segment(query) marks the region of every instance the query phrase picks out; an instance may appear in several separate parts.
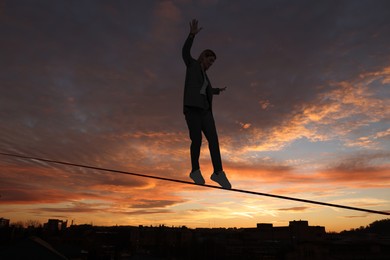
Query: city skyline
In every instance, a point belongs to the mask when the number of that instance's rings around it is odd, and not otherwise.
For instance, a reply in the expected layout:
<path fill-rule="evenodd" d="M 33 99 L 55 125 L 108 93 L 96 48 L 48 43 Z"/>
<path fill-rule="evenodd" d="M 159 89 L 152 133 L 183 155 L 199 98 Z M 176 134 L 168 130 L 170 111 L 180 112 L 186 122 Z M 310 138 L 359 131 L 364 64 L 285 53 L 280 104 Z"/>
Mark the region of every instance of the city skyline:
<path fill-rule="evenodd" d="M 181 48 L 189 32 L 189 20 L 196 18 L 203 29 L 196 37 L 192 51 L 194 58 L 206 47 L 214 50 L 218 57 L 208 75 L 214 87 L 227 87 L 226 91 L 214 99 L 214 110 L 224 167 L 234 188 L 281 195 L 389 212 L 390 164 L 389 92 L 390 78 L 390 4 L 386 1 L 274 1 L 167 0 L 163 1 L 89 1 L 77 2 L 44 0 L 36 1 L 0 1 L 1 60 L 0 131 L 0 152 L 7 152 L 183 180 L 190 180 L 189 138 L 182 110 L 185 65 L 181 58 Z M 117 224 L 180 225 L 191 227 L 249 227 L 261 222 L 285 225 L 289 219 L 306 219 L 313 225 L 326 226 L 328 231 L 339 231 L 366 225 L 384 216 L 301 203 L 199 188 L 153 180 L 0 156 L 0 216 L 9 219 L 74 219 L 78 222 L 109 226 Z M 206 141 L 203 141 L 201 157 L 201 168 L 207 183 L 212 172 Z"/>
<path fill-rule="evenodd" d="M 389 219 L 373 222 L 369 226 L 339 233 L 327 233 L 324 226 L 311 226 L 307 220 L 297 220 L 289 221 L 288 226 L 275 226 L 269 223 L 258 223 L 256 227 L 242 228 L 200 228 L 192 229 L 184 226 L 176 227 L 169 227 L 164 225 L 154 226 L 115 226 L 107 227 L 88 225 L 72 225 L 68 227 L 66 222 L 56 219 L 50 219 L 43 226 L 37 227 L 28 226 L 25 230 L 19 226 L 0 226 L 0 237 L 5 244 L 0 251 L 0 256 L 4 258 L 53 258 L 53 251 L 60 259 L 101 258 L 142 259 L 153 256 L 157 259 L 169 259 L 173 257 L 181 259 L 235 259 L 244 257 L 248 259 L 263 258 L 263 257 L 301 259 L 310 256 L 309 258 L 350 257 L 362 257 L 370 259 L 385 258 L 390 254 L 388 249 Z"/>
<path fill-rule="evenodd" d="M 170 226 L 161 223 L 154 225 L 145 225 L 141 223 L 134 225 L 122 225 L 118 224 L 113 226 L 103 226 L 95 225 L 92 223 L 75 223 L 75 219 L 57 219 L 53 218 L 47 219 L 42 222 L 30 219 L 25 222 L 20 221 L 16 221 L 16 222 L 6 218 L 0 217 L 0 228 L 30 228 L 39 228 L 50 229 L 53 231 L 59 231 L 74 226 L 80 226 L 103 227 L 107 228 L 114 227 L 150 227 L 154 228 L 158 227 L 179 228 L 198 229 L 243 229 L 250 228 L 248 229 L 259 228 L 263 229 L 266 228 L 282 228 L 293 225 L 303 225 L 307 227 L 314 228 L 321 228 L 321 232 L 328 233 L 334 233 L 334 231 L 327 231 L 326 226 L 320 225 L 312 225 L 306 220 L 300 219 L 288 220 L 286 225 L 275 226 L 273 223 L 269 223 L 261 222 L 257 223 L 253 226 L 243 227 L 198 227 L 192 228 L 184 225 Z M 342 230 L 340 233 L 344 232 L 361 230 L 363 229 L 367 229 L 376 224 L 380 223 L 384 223 L 390 220 L 390 218 L 382 218 L 384 219 L 377 220 L 373 222 L 368 225 L 364 226 L 355 227 L 348 230 Z M 384 230 L 381 231 L 385 232 Z"/>

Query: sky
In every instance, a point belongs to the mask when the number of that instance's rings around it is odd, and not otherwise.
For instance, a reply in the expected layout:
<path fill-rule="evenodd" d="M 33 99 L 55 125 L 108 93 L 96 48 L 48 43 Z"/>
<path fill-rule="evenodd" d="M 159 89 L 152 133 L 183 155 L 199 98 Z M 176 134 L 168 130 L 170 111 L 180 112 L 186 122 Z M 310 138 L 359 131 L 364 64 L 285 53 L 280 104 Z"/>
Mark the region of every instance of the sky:
<path fill-rule="evenodd" d="M 219 137 L 224 169 L 234 188 L 390 212 L 390 2 L 385 0 L 319 0 L 226 1 L 216 0 L 106 1 L 86 0 L 1 0 L 0 8 L 0 152 L 18 154 L 189 181 L 190 164 L 188 131 L 182 111 L 185 68 L 180 51 L 189 32 L 189 22 L 195 17 L 203 28 L 195 38 L 191 53 L 195 59 L 204 48 L 216 51 L 217 59 L 207 73 L 213 87 L 227 87 L 226 91 L 214 98 L 213 111 Z M 286 226 L 290 220 L 308 220 L 310 225 L 325 226 L 327 231 L 340 231 L 367 225 L 386 216 L 375 214 L 218 190 L 75 167 L 57 165 L 31 160 L 0 156 L 0 217 L 9 218 L 12 222 L 34 220 L 44 223 L 51 217 L 79 224 L 110 225 L 160 225 L 196 227 L 255 227 L 257 223 L 271 223 L 275 226 Z M 214 184 L 209 178 L 212 172 L 207 140 L 203 138 L 200 164 L 207 184 Z"/>

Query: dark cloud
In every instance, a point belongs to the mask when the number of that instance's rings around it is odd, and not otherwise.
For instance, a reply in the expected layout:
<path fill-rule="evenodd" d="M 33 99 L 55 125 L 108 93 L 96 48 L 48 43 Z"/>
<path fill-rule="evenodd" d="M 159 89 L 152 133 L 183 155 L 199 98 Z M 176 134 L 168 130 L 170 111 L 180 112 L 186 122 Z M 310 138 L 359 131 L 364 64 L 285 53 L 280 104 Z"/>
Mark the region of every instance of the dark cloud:
<path fill-rule="evenodd" d="M 64 207 L 44 208 L 36 208 L 37 212 L 54 213 L 88 213 L 101 212 L 107 210 L 107 205 L 92 205 L 84 203 L 77 203 L 77 204 L 69 206 L 70 207 Z"/>
<path fill-rule="evenodd" d="M 277 210 L 282 211 L 289 211 L 298 212 L 302 212 L 306 210 L 307 209 L 309 209 L 309 207 L 292 207 L 290 208 L 282 208 Z"/>
<path fill-rule="evenodd" d="M 185 202 L 183 201 L 164 200 L 150 200 L 140 199 L 135 203 L 131 205 L 131 208 L 158 208 L 170 206 L 175 205 L 175 204 Z"/>
<path fill-rule="evenodd" d="M 382 152 L 374 153 L 366 153 L 362 152 L 351 156 L 346 156 L 341 160 L 332 168 L 334 171 L 355 172 L 372 172 L 386 170 L 381 166 L 383 162 L 387 162 L 390 158 L 390 153 L 380 153 Z"/>
<path fill-rule="evenodd" d="M 334 182 L 359 183 L 363 186 L 367 187 L 388 187 L 388 176 L 389 168 L 385 162 L 389 160 L 389 153 L 360 153 L 353 156 L 340 157 L 340 160 L 335 162 L 335 165 L 326 169 L 320 174 L 321 178 Z"/>
<path fill-rule="evenodd" d="M 343 217 L 349 219 L 358 218 L 363 218 L 367 216 L 368 215 L 363 214 L 361 215 L 353 215 L 345 216 Z"/>
<path fill-rule="evenodd" d="M 123 214 L 130 215 L 142 215 L 159 214 L 165 214 L 172 213 L 173 211 L 165 209 L 160 209 L 162 210 L 156 209 L 152 209 L 150 210 L 138 210 L 126 212 L 123 212 Z"/>
<path fill-rule="evenodd" d="M 225 112 L 231 118 L 238 118 L 262 127 L 279 124 L 286 117 L 290 116 L 290 112 L 296 106 L 310 101 L 319 93 L 329 88 L 329 82 L 353 78 L 364 71 L 377 69 L 387 64 L 388 55 L 383 51 L 387 48 L 384 43 L 389 41 L 389 35 L 383 21 L 387 19 L 388 3 L 380 2 L 383 9 L 376 14 L 377 5 L 359 4 L 349 1 L 338 2 L 332 1 L 311 2 L 307 1 L 293 2 L 284 1 L 277 4 L 273 3 L 265 7 L 253 2 L 249 4 L 238 4 L 235 12 L 227 10 L 221 14 L 225 19 L 219 19 L 219 27 L 226 31 L 218 32 L 217 46 L 223 46 L 223 52 L 215 65 L 213 73 L 217 81 L 231 86 L 230 90 L 235 98 L 229 99 L 221 98 L 218 102 L 223 103 L 220 108 L 231 107 L 235 108 Z M 261 100 L 269 100 L 273 108 L 263 113 L 258 103 Z M 233 24 L 238 20 L 242 21 L 239 27 Z M 365 19 L 357 19 L 363 12 Z M 232 38 L 230 43 L 225 40 Z M 223 66 L 221 70 L 216 67 Z M 378 19 L 378 14 L 382 19 Z"/>
<path fill-rule="evenodd" d="M 11 189 L 1 188 L 1 197 L 0 204 L 22 204 L 53 203 L 57 203 L 65 201 L 75 197 L 74 195 L 68 193 L 68 194 L 61 192 L 61 193 L 56 190 L 51 190 L 43 189 L 45 190 L 31 189 L 27 190 L 15 189 Z"/>

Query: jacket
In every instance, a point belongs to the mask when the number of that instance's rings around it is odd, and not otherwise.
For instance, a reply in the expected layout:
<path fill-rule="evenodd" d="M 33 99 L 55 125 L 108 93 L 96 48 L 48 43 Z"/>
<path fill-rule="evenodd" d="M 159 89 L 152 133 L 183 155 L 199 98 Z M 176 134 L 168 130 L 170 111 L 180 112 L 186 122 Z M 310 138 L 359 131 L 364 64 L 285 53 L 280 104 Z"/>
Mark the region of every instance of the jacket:
<path fill-rule="evenodd" d="M 199 62 L 192 57 L 190 52 L 193 42 L 194 36 L 189 35 L 186 40 L 182 49 L 182 57 L 186 66 L 186 73 L 184 91 L 183 108 L 184 114 L 186 107 L 191 107 L 204 108 L 204 96 L 200 94 L 200 91 L 204 81 L 204 78 L 201 65 Z M 212 88 L 210 81 L 205 73 L 204 73 L 209 83 L 206 89 L 206 94 L 207 100 L 209 104 L 209 108 L 212 112 L 212 105 L 213 95 L 217 95 L 221 92 L 219 88 Z"/>

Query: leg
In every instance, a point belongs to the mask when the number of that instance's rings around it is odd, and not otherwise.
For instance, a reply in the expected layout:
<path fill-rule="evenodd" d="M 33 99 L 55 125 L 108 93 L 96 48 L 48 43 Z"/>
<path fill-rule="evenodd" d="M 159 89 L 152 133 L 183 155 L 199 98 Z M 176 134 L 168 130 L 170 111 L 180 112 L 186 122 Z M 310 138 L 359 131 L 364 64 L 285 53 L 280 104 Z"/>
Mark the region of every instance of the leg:
<path fill-rule="evenodd" d="M 223 170 L 222 166 L 222 162 L 220 152 L 218 137 L 212 112 L 210 111 L 205 111 L 202 117 L 202 130 L 206 137 L 208 141 L 210 153 L 214 170 L 214 172 L 219 172 Z"/>
<path fill-rule="evenodd" d="M 186 112 L 185 117 L 189 131 L 189 133 L 191 141 L 190 151 L 191 157 L 192 171 L 196 171 L 200 168 L 199 163 L 200 151 L 202 142 L 201 123 L 201 114 L 200 110 L 195 108 L 191 108 Z"/>

